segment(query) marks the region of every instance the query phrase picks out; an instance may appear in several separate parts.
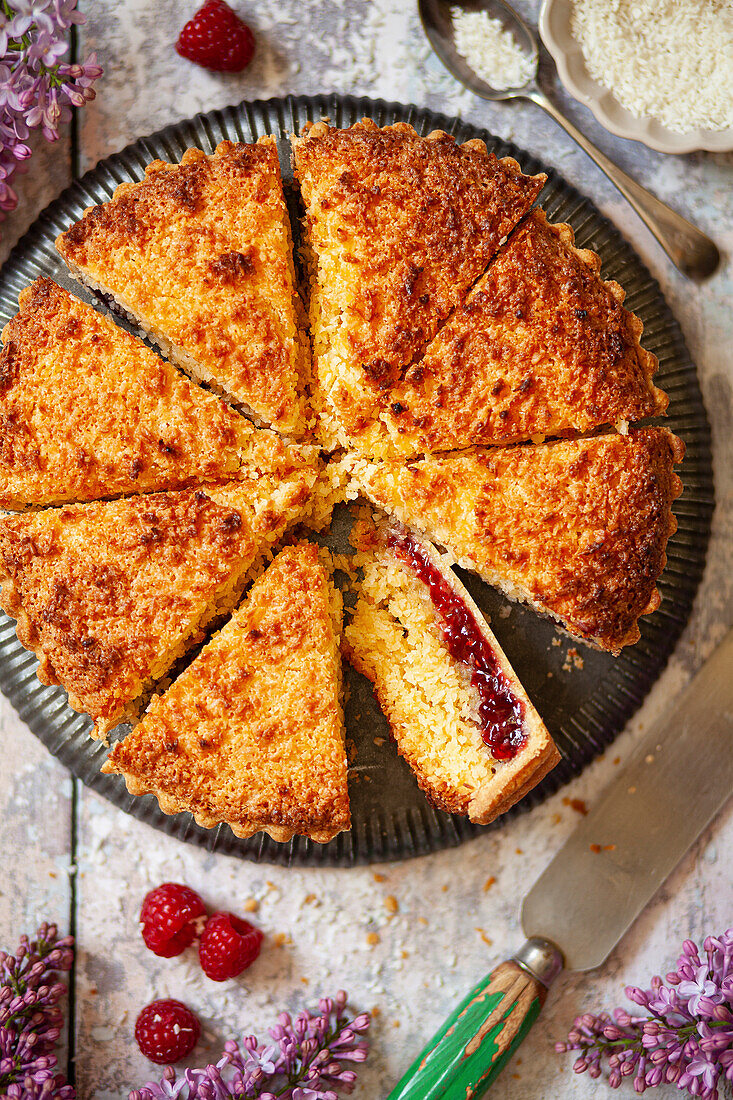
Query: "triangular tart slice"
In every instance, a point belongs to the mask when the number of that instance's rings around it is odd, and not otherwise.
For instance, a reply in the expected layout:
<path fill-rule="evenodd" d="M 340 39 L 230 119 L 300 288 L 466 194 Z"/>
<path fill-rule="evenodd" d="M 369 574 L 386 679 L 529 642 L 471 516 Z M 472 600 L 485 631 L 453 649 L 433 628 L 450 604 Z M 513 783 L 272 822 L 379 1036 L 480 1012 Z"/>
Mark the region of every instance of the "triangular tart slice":
<path fill-rule="evenodd" d="M 20 293 L 20 311 L 3 330 L 4 346 L 0 355 L 0 421 L 4 428 L 0 442 L 0 507 L 11 509 L 74 502 L 186 487 L 235 474 L 244 464 L 264 470 L 288 461 L 287 447 L 278 434 L 256 428 L 217 397 L 192 382 L 142 342 L 44 276 Z"/>
<path fill-rule="evenodd" d="M 277 841 L 288 841 L 296 834 L 324 843 L 350 826 L 341 690 L 340 638 L 342 613 L 341 600 L 313 544 L 301 543 L 283 550 L 256 583 L 240 608 L 165 693 L 155 698 L 136 729 L 113 748 L 103 771 L 122 773 L 131 794 L 154 793 L 164 813 L 191 812 L 198 823 L 208 828 L 225 821 L 239 837 L 265 830 Z"/>
<path fill-rule="evenodd" d="M 488 824 L 519 800 L 548 773 L 560 759 L 554 743 L 480 611 L 447 562 L 432 546 L 397 524 L 366 525 L 356 524 L 358 552 L 355 561 L 364 571 L 352 620 L 345 630 L 346 652 L 354 666 L 372 681 L 381 706 L 389 722 L 400 754 L 407 760 L 422 789 L 435 806 L 448 812 L 467 815 L 477 824 Z"/>
<path fill-rule="evenodd" d="M 419 355 L 483 271 L 503 240 L 531 207 L 545 182 L 545 176 L 525 176 L 514 159 L 497 159 L 479 139 L 460 144 L 440 130 L 421 138 L 411 126 L 402 123 L 382 128 L 366 119 L 347 129 L 332 128 L 322 122 L 308 126 L 294 144 L 296 173 L 305 203 L 307 232 L 306 254 L 311 270 L 310 313 L 317 379 L 316 398 L 323 440 L 330 446 L 354 444 L 378 414 L 407 366 Z"/>
<path fill-rule="evenodd" d="M 683 442 L 664 429 L 650 428 L 551 443 L 469 450 L 403 463 L 372 464 L 353 458 L 353 491 L 357 489 L 409 527 L 449 550 L 457 562 L 515 598 L 558 620 L 571 635 L 615 653 L 639 638 L 638 618 L 657 609 L 661 600 L 656 584 L 666 562 L 666 542 L 677 526 L 670 506 L 683 488 L 672 467 L 685 454 Z"/>
<path fill-rule="evenodd" d="M 203 640 L 205 628 L 237 604 L 254 563 L 269 551 L 290 523 L 296 522 L 307 505 L 315 470 L 296 470 L 285 485 L 277 478 L 213 483 L 199 489 L 139 496 L 111 502 L 97 502 L 4 516 L 0 521 L 0 604 L 17 622 L 18 639 L 39 659 L 38 677 L 44 684 L 60 684 L 66 689 L 71 706 L 92 716 L 98 736 L 136 714 L 141 700 L 191 645 Z"/>
<path fill-rule="evenodd" d="M 624 293 L 619 284 L 601 280 L 599 258 L 592 250 L 574 248 L 574 233 L 569 225 L 548 223 L 543 211 L 535 210 L 514 232 L 475 287 L 437 335 L 423 357 L 409 368 L 403 381 L 393 389 L 383 419 L 391 437 L 386 447 L 372 451 L 408 455 L 481 445 L 504 444 L 539 436 L 585 433 L 604 425 L 635 421 L 662 414 L 669 403 L 665 394 L 651 383 L 658 360 L 641 346 L 642 321 L 623 307 Z"/>
<path fill-rule="evenodd" d="M 180 164 L 151 163 L 142 182 L 120 184 L 111 201 L 87 210 L 82 219 L 58 238 L 56 246 L 74 275 L 135 323 L 172 361 L 231 400 L 255 420 L 288 434 L 303 435 L 306 426 L 302 391 L 308 377 L 309 349 L 295 285 L 290 224 L 284 197 L 276 144 L 272 137 L 263 137 L 255 144 L 221 143 L 211 157 L 196 149 L 187 150 Z"/>

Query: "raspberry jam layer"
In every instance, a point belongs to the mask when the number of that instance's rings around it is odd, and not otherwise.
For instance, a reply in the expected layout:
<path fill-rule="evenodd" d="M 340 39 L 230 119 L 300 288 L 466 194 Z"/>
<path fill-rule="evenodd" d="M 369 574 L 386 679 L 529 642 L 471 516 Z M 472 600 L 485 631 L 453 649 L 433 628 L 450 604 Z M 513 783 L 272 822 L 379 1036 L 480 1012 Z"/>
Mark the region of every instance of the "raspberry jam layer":
<path fill-rule="evenodd" d="M 484 635 L 470 610 L 433 563 L 423 547 L 408 531 L 390 533 L 387 544 L 412 570 L 427 587 L 438 617 L 445 645 L 452 658 L 470 670 L 472 683 L 479 695 L 479 711 L 482 738 L 496 760 L 506 761 L 513 759 L 526 744 L 527 738 L 523 726 L 524 704 L 515 694 L 497 659 L 496 653 Z"/>

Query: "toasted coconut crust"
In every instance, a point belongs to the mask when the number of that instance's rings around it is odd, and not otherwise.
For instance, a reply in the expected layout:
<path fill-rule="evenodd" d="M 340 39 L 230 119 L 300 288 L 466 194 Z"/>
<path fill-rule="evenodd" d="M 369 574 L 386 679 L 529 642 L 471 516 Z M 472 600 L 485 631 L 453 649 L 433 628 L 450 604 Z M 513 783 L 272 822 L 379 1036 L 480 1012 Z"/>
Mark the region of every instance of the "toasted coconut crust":
<path fill-rule="evenodd" d="M 402 619 L 399 609 L 402 600 L 414 601 L 415 609 L 430 603 L 427 587 L 387 544 L 387 524 L 370 530 L 361 525 L 356 540 L 359 550 L 371 556 L 382 572 L 379 586 L 358 585 L 359 596 L 352 624 L 345 630 L 345 652 L 353 666 L 372 681 L 378 699 L 392 729 L 399 752 L 409 764 L 421 789 L 438 809 L 469 816 L 476 824 L 489 824 L 539 782 L 560 759 L 554 743 L 475 602 L 442 557 L 425 542 L 422 548 L 473 618 L 490 647 L 510 689 L 523 708 L 522 728 L 527 741 L 511 761 L 493 760 L 468 710 L 454 717 L 455 729 L 445 730 L 439 724 L 445 704 L 440 695 L 454 663 L 446 648 L 441 651 L 444 674 L 432 685 L 429 666 L 415 679 L 419 666 L 408 662 L 407 652 L 415 653 L 428 638 L 420 639 L 413 619 Z M 431 615 L 422 632 L 442 639 L 437 618 Z M 428 706 L 411 703 L 410 693 L 425 693 Z M 393 638 L 385 629 L 392 619 L 397 628 Z M 401 591 L 390 589 L 391 579 L 397 577 Z M 398 638 L 404 633 L 403 652 Z M 426 652 L 435 654 L 435 642 Z M 464 689 L 464 700 L 472 691 Z M 466 772 L 474 777 L 468 783 Z"/>
<path fill-rule="evenodd" d="M 295 169 L 306 205 L 308 246 L 317 266 L 311 291 L 311 321 L 316 359 L 318 397 L 326 423 L 335 418 L 344 443 L 365 429 L 378 411 L 382 394 L 398 381 L 404 368 L 417 357 L 486 266 L 504 238 L 531 207 L 545 181 L 545 176 L 525 177 L 514 159 L 499 160 L 477 139 L 459 146 L 450 135 L 437 130 L 423 139 L 406 123 L 380 128 L 368 118 L 347 129 L 334 129 L 321 122 L 307 127 L 303 136 L 294 140 Z"/>
<path fill-rule="evenodd" d="M 202 639 L 205 626 L 235 606 L 254 562 L 307 507 L 309 492 L 305 472 L 296 472 L 290 486 L 266 486 L 275 498 L 268 498 L 261 478 L 209 484 L 201 489 L 141 496 L 113 502 L 91 503 L 3 517 L 0 521 L 0 602 L 6 612 L 16 618 L 19 641 L 39 659 L 39 679 L 46 684 L 61 684 L 68 693 L 70 706 L 95 718 L 97 733 L 104 733 L 135 712 L 135 704 L 189 647 Z"/>
<path fill-rule="evenodd" d="M 295 286 L 290 229 L 274 138 L 264 137 L 252 145 L 222 142 L 211 157 L 196 149 L 187 150 L 179 166 L 153 161 L 141 182 L 120 184 L 110 202 L 87 210 L 82 219 L 57 239 L 57 248 L 74 275 L 117 304 L 185 370 L 221 391 L 256 419 L 289 434 L 302 435 L 305 429 L 302 389 L 309 375 L 308 340 L 297 324 L 299 307 Z"/>
<path fill-rule="evenodd" d="M 624 292 L 616 282 L 604 282 L 599 276 L 600 260 L 592 251 L 575 249 L 571 226 L 548 223 L 543 211 L 535 210 L 513 233 L 483 277 L 437 335 L 423 357 L 409 368 L 403 382 L 391 390 L 383 418 L 395 453 L 413 454 L 459 448 L 477 444 L 505 444 L 535 436 L 587 432 L 603 425 L 643 419 L 665 412 L 669 398 L 651 382 L 658 360 L 641 346 L 642 322 L 623 307 Z"/>
<path fill-rule="evenodd" d="M 266 830 L 277 841 L 287 841 L 296 833 L 324 843 L 350 825 L 340 685 L 339 637 L 341 628 L 341 604 L 313 544 L 301 543 L 283 550 L 254 586 L 247 600 L 168 691 L 154 699 L 144 719 L 124 741 L 116 744 L 103 771 L 122 773 L 132 794 L 154 793 L 164 813 L 192 812 L 198 824 L 208 828 L 225 821 L 239 837 Z"/>
<path fill-rule="evenodd" d="M 657 609 L 661 598 L 655 584 L 666 563 L 666 542 L 677 526 L 670 507 L 683 488 L 672 467 L 685 454 L 683 442 L 665 430 L 653 428 L 539 445 L 470 450 L 412 462 L 372 464 L 353 459 L 354 485 L 391 514 L 450 550 L 458 562 L 514 597 L 559 620 L 573 636 L 615 653 L 639 639 L 638 618 Z"/>
<path fill-rule="evenodd" d="M 285 448 L 279 438 L 260 432 L 220 400 L 195 385 L 132 336 L 46 278 L 40 278 L 20 293 L 20 311 L 3 330 L 4 345 L 0 360 L 0 507 L 12 509 L 182 488 L 234 474 L 246 460 L 257 462 L 262 452 L 269 458 Z"/>

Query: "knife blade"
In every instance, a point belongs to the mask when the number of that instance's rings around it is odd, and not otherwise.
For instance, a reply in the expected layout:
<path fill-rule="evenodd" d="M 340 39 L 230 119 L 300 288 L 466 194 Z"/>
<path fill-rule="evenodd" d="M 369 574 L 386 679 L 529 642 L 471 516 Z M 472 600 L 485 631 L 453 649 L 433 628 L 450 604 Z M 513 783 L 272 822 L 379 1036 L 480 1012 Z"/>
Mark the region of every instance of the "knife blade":
<path fill-rule="evenodd" d="M 390 1095 L 387 1100 L 469 1100 L 482 1096 L 515 1051 L 537 1017 L 550 986 L 563 967 L 584 970 L 598 967 L 733 791 L 733 629 L 675 703 L 647 732 L 620 773 L 577 827 L 532 888 L 522 903 L 521 921 L 528 940 L 511 959 L 501 964 L 472 990 L 428 1044 Z"/>

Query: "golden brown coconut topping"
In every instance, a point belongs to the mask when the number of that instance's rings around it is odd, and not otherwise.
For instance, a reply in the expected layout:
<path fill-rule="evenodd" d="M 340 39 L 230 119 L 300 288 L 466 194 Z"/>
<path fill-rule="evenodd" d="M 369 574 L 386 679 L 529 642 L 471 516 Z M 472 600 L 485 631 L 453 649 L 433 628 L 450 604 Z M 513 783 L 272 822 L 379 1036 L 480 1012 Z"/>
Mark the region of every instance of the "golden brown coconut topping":
<path fill-rule="evenodd" d="M 141 329 L 157 341 L 164 353 L 189 373 L 219 390 L 259 421 L 290 434 L 304 434 L 305 425 L 302 391 L 308 376 L 308 343 L 299 321 L 300 304 L 295 290 L 290 229 L 274 139 L 267 137 L 252 145 L 223 142 L 211 157 L 196 149 L 187 150 L 179 166 L 153 161 L 141 182 L 120 184 L 110 202 L 92 208 L 57 241 L 57 248 L 74 274 L 132 316 Z"/>
<path fill-rule="evenodd" d="M 550 225 L 542 211 L 535 211 L 514 232 L 462 306 L 457 309 L 418 362 L 409 367 L 403 383 L 392 389 L 384 417 L 396 451 L 406 454 L 516 441 L 538 435 L 585 432 L 600 426 L 658 415 L 667 408 L 668 398 L 651 383 L 658 361 L 640 346 L 641 321 L 623 307 L 624 292 L 616 282 L 604 282 L 599 275 L 600 261 L 593 251 L 575 249 L 573 230 L 567 225 Z"/>
<path fill-rule="evenodd" d="M 366 120 L 342 131 L 318 122 L 294 142 L 296 171 L 306 205 L 309 248 L 312 262 L 311 314 L 318 380 L 327 419 L 335 417 L 347 437 L 358 434 L 373 417 L 381 393 L 396 384 L 404 368 L 420 353 L 484 269 L 501 242 L 534 203 L 546 177 L 525 177 L 513 159 L 497 160 L 480 140 L 458 145 L 452 137 L 439 131 L 422 138 L 406 123 L 381 128 Z"/>
<path fill-rule="evenodd" d="M 263 829 L 282 842 L 296 833 L 326 842 L 350 824 L 340 687 L 340 656 L 341 604 L 313 544 L 303 543 L 283 550 L 253 588 L 247 600 L 168 691 L 154 700 L 145 718 L 125 740 L 116 745 L 104 770 L 122 772 L 132 793 L 154 792 L 165 812 L 192 811 L 200 824 L 210 827 L 224 820 L 242 837 Z"/>
<path fill-rule="evenodd" d="M 660 597 L 655 584 L 666 562 L 665 545 L 677 526 L 670 507 L 682 488 L 672 466 L 683 457 L 684 444 L 664 429 L 640 429 L 626 436 L 614 434 L 540 445 L 465 451 L 412 462 L 373 465 L 354 459 L 354 485 L 390 513 L 449 549 L 458 561 L 516 599 L 523 600 L 558 619 L 573 634 L 615 653 L 639 639 L 638 618 L 657 609 Z"/>

